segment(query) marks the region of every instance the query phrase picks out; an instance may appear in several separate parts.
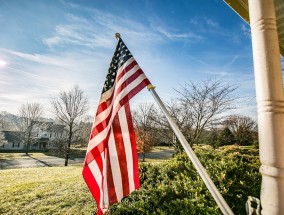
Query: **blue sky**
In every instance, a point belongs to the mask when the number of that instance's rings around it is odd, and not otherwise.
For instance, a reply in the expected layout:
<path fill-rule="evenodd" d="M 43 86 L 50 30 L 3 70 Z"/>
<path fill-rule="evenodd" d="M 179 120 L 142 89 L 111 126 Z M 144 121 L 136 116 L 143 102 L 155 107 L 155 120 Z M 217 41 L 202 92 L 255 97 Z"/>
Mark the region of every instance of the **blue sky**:
<path fill-rule="evenodd" d="M 157 92 L 162 99 L 166 100 L 175 95 L 174 90 L 187 81 L 193 81 L 197 82 L 211 78 L 220 79 L 226 83 L 239 85 L 236 93 L 241 97 L 239 101 L 240 107 L 237 111 L 243 114 L 256 116 L 254 82 L 250 30 L 248 25 L 221 0 L 178 0 L 174 1 L 166 0 L 143 0 L 138 1 L 122 0 L 110 0 L 106 1 L 98 0 L 52 0 L 48 1 L 42 0 L 0 0 L 0 60 L 7 62 L 5 66 L 0 67 L 0 111 L 6 111 L 16 114 L 21 104 L 28 102 L 38 102 L 43 104 L 46 110 L 45 115 L 50 116 L 50 98 L 57 95 L 61 90 L 67 90 L 76 84 L 84 90 L 90 101 L 90 115 L 95 113 L 105 77 L 116 44 L 115 33 L 119 31 L 124 41 L 150 80 L 156 87 Z M 149 92 L 145 90 L 133 100 L 134 106 L 143 101 L 153 101 Z"/>

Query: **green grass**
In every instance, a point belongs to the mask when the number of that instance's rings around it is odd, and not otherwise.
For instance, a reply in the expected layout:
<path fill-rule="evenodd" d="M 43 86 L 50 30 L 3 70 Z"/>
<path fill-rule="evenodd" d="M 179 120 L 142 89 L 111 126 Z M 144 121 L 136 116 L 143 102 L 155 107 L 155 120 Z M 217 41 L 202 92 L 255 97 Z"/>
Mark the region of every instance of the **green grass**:
<path fill-rule="evenodd" d="M 58 167 L 51 167 L 29 168 L 21 169 L 1 170 L 0 173 L 1 182 L 0 189 L 0 214 L 61 214 L 94 214 L 96 210 L 95 203 L 81 175 L 82 167 L 80 164 L 80 166 Z"/>
<path fill-rule="evenodd" d="M 82 169 L 82 165 L 74 165 L 67 167 L 48 167 L 28 168 L 18 169 L 0 170 L 0 176 L 1 180 L 0 189 L 0 214 L 22 214 L 20 215 L 29 214 L 95 214 L 96 210 L 95 202 L 82 177 L 81 173 Z M 28 158 L 24 153 L 0 153 L 0 159 L 7 159 Z M 170 159 L 161 157 L 162 158 L 146 158 L 146 162 L 159 162 Z M 46 153 L 36 152 L 30 154 L 34 157 L 38 158 L 46 156 Z M 167 147 L 155 147 L 153 151 L 156 152 L 161 152 L 168 149 Z"/>

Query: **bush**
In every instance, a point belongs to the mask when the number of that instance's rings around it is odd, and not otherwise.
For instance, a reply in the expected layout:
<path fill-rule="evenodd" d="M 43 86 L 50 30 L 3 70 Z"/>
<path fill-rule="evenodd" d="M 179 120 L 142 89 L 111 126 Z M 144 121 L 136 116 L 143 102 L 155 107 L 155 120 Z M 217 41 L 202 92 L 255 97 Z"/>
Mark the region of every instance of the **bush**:
<path fill-rule="evenodd" d="M 154 164 L 144 163 L 140 163 L 140 174 L 141 188 L 125 198 L 119 203 L 110 207 L 111 214 L 135 215 L 150 214 L 222 214 L 217 205 L 190 161 L 185 154 L 178 154 L 172 160 L 162 163 Z M 258 158 L 258 149 L 230 146 L 222 147 L 216 150 L 209 146 L 205 147 L 196 147 L 195 151 L 201 162 L 206 168 L 213 181 L 235 214 L 245 214 L 245 203 L 249 195 L 259 197 L 261 180 L 261 176 L 258 171 L 260 164 Z"/>

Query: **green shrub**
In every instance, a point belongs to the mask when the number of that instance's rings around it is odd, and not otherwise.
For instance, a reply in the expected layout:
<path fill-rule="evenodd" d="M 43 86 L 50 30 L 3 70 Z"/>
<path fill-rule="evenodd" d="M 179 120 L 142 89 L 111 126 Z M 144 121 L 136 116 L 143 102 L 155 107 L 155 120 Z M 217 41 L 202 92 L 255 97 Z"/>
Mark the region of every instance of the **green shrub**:
<path fill-rule="evenodd" d="M 185 154 L 179 154 L 169 161 L 155 164 L 140 163 L 140 174 L 141 188 L 125 198 L 119 203 L 110 207 L 111 214 L 131 214 L 135 215 L 154 214 L 208 214 L 212 215 L 221 213 L 217 205 L 190 161 Z M 245 203 L 249 195 L 259 197 L 261 179 L 261 175 L 258 171 L 260 164 L 258 158 L 258 149 L 230 146 L 222 147 L 216 150 L 211 147 L 207 146 L 205 147 L 196 147 L 195 151 L 201 162 L 205 167 L 211 178 L 235 214 L 245 214 Z"/>

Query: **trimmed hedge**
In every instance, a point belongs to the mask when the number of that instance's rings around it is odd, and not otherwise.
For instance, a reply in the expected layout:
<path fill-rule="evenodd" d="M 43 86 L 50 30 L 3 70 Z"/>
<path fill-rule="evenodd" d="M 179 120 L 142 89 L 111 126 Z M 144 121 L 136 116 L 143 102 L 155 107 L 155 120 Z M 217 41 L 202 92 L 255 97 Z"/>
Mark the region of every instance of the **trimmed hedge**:
<path fill-rule="evenodd" d="M 125 198 L 119 203 L 110 207 L 111 214 L 116 215 L 126 215 L 163 214 L 167 215 L 176 214 L 206 214 L 211 215 L 218 214 L 222 214 L 210 193 L 207 189 L 202 180 L 189 160 L 186 154 L 178 154 L 173 158 L 166 162 L 154 164 L 148 163 L 140 163 L 140 174 L 141 188 Z M 259 198 L 261 182 L 261 176 L 259 172 L 260 163 L 258 157 L 258 150 L 251 147 L 228 146 L 215 149 L 209 146 L 195 147 L 195 152 L 217 187 L 235 214 L 246 214 L 245 209 L 245 203 L 249 195 L 254 196 Z"/>

